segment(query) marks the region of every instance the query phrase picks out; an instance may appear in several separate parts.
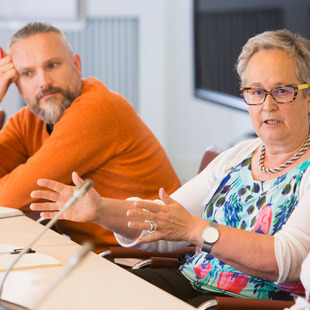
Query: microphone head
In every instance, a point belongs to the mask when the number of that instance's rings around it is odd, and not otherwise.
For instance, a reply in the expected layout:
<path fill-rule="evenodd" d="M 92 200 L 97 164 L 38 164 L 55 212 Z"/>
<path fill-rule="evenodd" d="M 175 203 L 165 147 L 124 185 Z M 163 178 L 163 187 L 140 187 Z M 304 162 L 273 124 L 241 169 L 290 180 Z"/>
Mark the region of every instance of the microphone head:
<path fill-rule="evenodd" d="M 78 249 L 80 250 L 78 251 L 71 256 L 67 264 L 68 266 L 68 267 L 72 268 L 76 267 L 76 265 L 84 259 L 88 253 L 94 249 L 94 247 L 93 243 L 89 242 L 86 242 L 82 244 L 82 248 Z"/>
<path fill-rule="evenodd" d="M 42 295 L 40 299 L 36 302 L 35 306 L 30 309 L 34 310 L 37 309 L 48 297 L 51 293 L 59 284 L 59 282 L 66 278 L 71 271 L 75 269 L 80 262 L 82 262 L 89 252 L 94 249 L 94 245 L 89 242 L 85 242 L 87 243 L 83 243 L 82 247 L 69 258 L 68 262 L 64 267 L 59 274 L 58 278 L 56 280 L 46 291 L 44 295 Z"/>
<path fill-rule="evenodd" d="M 83 243 L 81 248 L 71 256 L 66 265 L 62 270 L 59 275 L 59 279 L 63 279 L 68 276 L 68 275 L 73 269 L 77 267 L 78 264 L 84 260 L 88 253 L 94 249 L 94 245 L 90 242 L 86 242 L 84 243 Z"/>

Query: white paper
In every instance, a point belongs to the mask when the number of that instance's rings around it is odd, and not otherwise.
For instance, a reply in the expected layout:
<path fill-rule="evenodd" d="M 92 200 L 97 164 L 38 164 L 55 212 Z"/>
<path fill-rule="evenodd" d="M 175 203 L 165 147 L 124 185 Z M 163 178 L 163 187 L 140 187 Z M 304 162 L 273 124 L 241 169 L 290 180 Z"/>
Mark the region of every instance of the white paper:
<path fill-rule="evenodd" d="M 3 218 L 11 217 L 14 216 L 23 215 L 23 212 L 21 210 L 12 208 L 4 207 L 0 207 L 0 219 Z"/>
<path fill-rule="evenodd" d="M 29 269 L 34 268 L 41 268 L 45 267 L 62 266 L 61 262 L 54 258 L 48 255 L 36 252 L 34 253 L 26 253 L 17 263 L 14 267 L 13 270 Z M 16 249 L 23 249 L 22 247 L 14 245 L 8 244 L 0 244 L 0 272 L 5 271 L 18 256 L 18 254 L 10 254 Z"/>

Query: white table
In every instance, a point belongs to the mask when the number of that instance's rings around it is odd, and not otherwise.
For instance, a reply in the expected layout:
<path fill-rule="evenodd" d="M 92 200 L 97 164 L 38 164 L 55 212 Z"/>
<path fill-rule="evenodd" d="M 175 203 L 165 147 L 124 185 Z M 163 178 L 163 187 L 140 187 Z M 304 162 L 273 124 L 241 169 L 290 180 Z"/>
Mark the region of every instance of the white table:
<path fill-rule="evenodd" d="M 193 307 L 141 279 L 103 258 L 91 252 L 81 264 L 64 280 L 56 287 L 39 309 L 76 310 L 85 310 L 100 309 L 115 310 L 120 309 L 151 310 L 174 309 L 183 310 L 194 309 Z M 57 278 L 62 267 L 43 268 L 12 271 L 8 276 L 4 286 L 2 298 L 30 308 L 34 306 L 36 302 L 46 291 Z M 22 246 L 27 246 L 35 236 L 43 229 L 42 225 L 24 216 L 0 219 L 0 242 Z M 53 256 L 65 265 L 71 255 L 81 247 L 67 238 L 49 229 L 45 234 L 32 248 L 39 252 Z"/>

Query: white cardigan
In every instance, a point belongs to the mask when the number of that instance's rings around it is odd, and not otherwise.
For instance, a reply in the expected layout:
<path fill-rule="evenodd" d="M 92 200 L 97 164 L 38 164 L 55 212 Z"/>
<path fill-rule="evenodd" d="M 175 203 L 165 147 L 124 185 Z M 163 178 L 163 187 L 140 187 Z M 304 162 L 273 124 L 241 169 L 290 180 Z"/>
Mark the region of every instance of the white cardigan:
<path fill-rule="evenodd" d="M 308 168 L 302 178 L 298 195 L 299 200 L 298 204 L 285 225 L 274 235 L 275 249 L 275 253 L 279 269 L 279 277 L 276 284 L 299 280 L 301 265 L 310 250 L 310 191 L 308 191 L 310 184 L 310 168 Z M 213 160 L 203 171 L 172 194 L 171 197 L 182 205 L 193 215 L 200 217 L 202 216 L 204 207 L 210 200 L 224 177 L 237 165 L 244 159 L 250 155 L 261 143 L 260 139 L 245 141 L 222 153 Z M 138 245 L 135 241 L 127 239 L 119 235 L 115 234 L 118 241 L 123 247 L 131 247 L 133 246 L 150 251 L 154 251 L 167 252 L 177 250 L 189 244 L 184 242 L 161 241 Z M 144 231 L 141 236 L 149 234 Z M 159 203 L 163 203 L 159 200 L 155 201 Z"/>

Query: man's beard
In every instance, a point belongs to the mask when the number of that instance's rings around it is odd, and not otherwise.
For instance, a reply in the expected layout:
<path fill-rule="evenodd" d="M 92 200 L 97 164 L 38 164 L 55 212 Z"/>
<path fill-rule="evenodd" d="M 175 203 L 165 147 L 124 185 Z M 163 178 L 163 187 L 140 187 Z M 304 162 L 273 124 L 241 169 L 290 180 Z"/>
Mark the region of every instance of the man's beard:
<path fill-rule="evenodd" d="M 38 94 L 35 98 L 35 102 L 33 103 L 28 102 L 28 105 L 32 112 L 36 115 L 42 120 L 48 124 L 55 124 L 61 117 L 66 109 L 71 106 L 72 102 L 80 95 L 80 92 L 73 92 L 68 89 L 64 89 L 59 87 L 50 87 L 45 89 Z M 48 103 L 48 106 L 44 108 L 40 108 L 40 99 L 47 93 L 61 94 L 63 98 L 61 100 L 60 104 L 55 104 L 54 101 L 57 100 L 55 97 L 49 98 L 45 101 Z"/>

